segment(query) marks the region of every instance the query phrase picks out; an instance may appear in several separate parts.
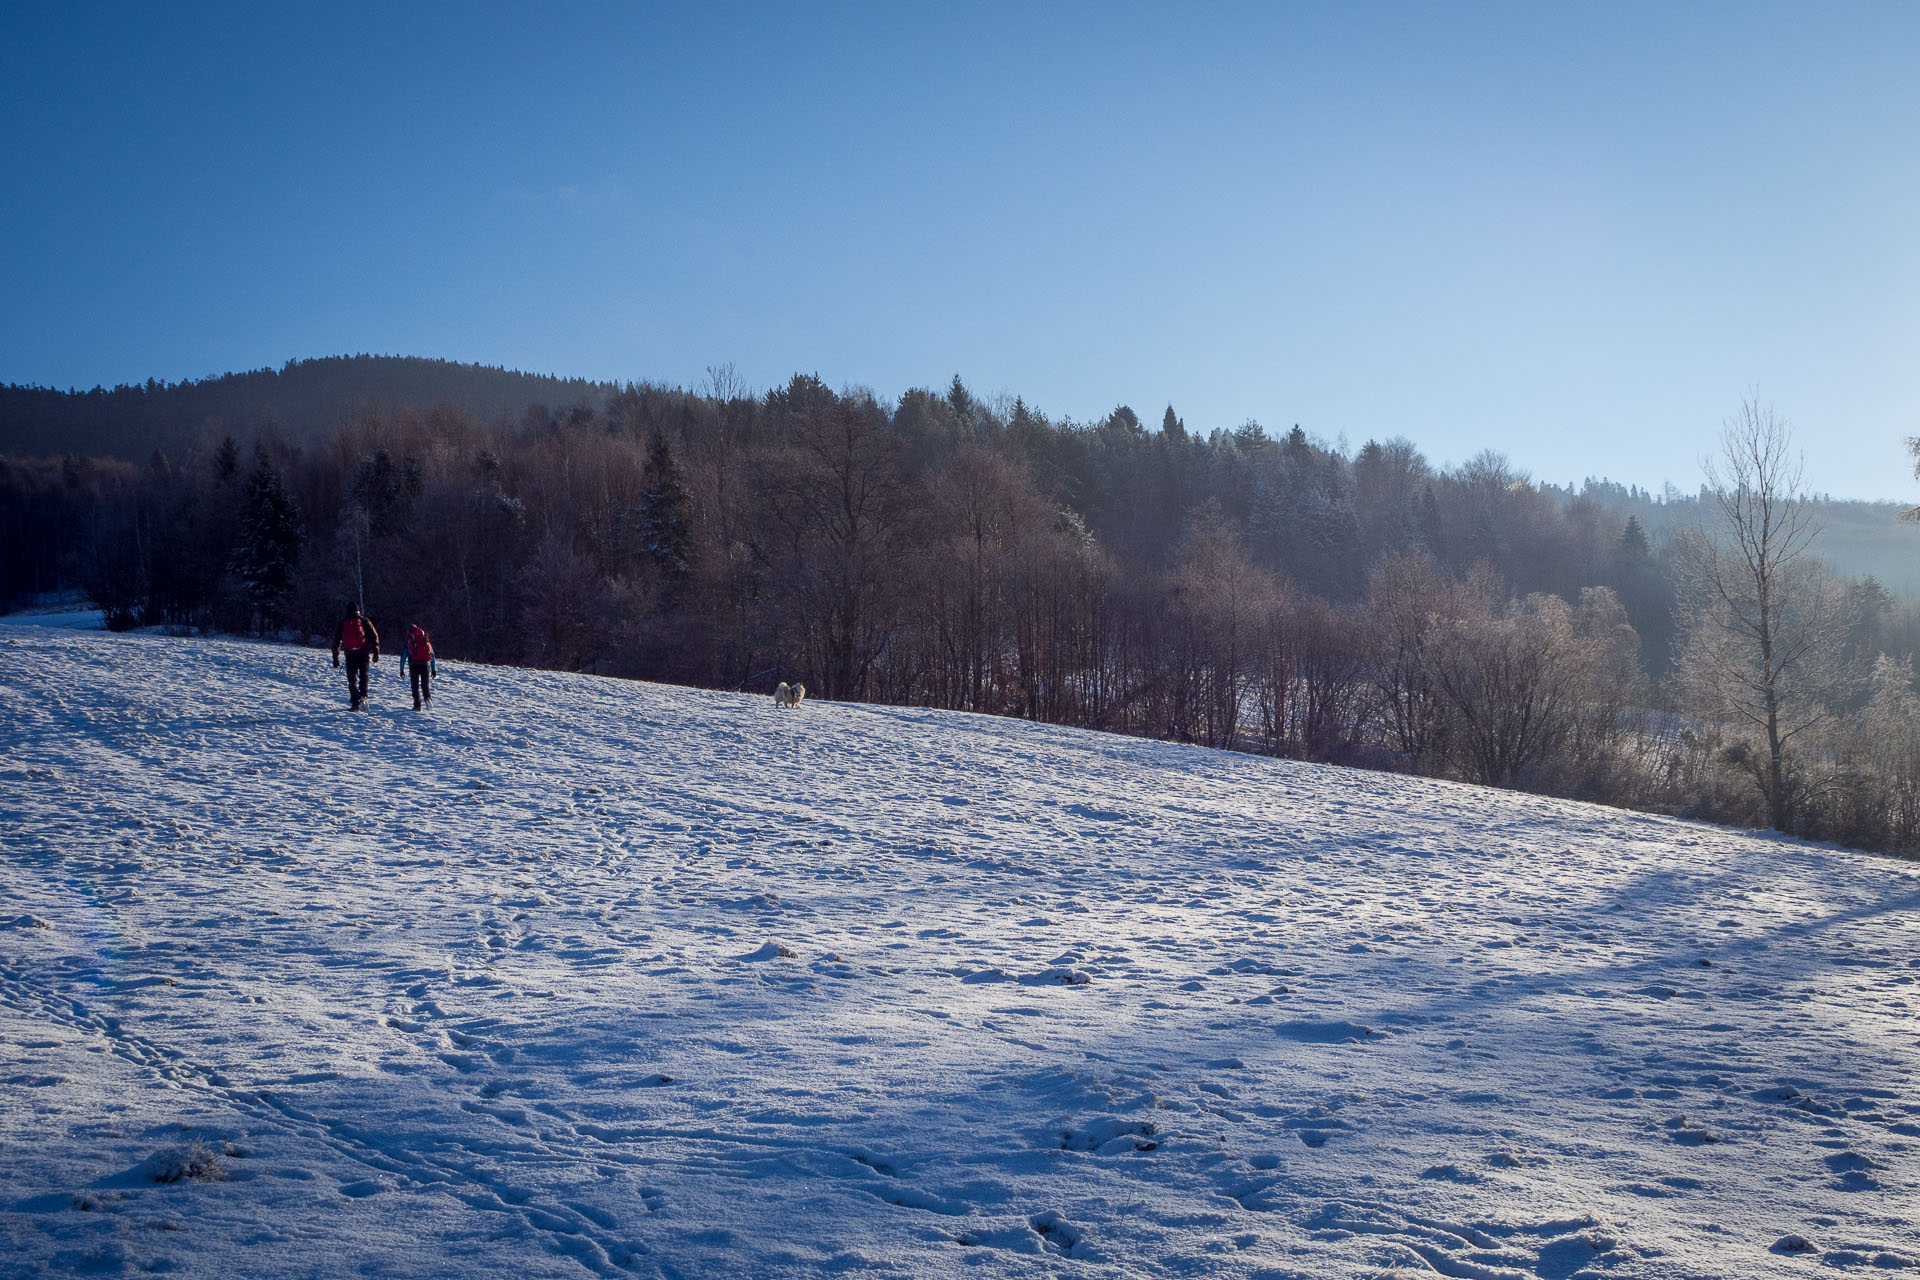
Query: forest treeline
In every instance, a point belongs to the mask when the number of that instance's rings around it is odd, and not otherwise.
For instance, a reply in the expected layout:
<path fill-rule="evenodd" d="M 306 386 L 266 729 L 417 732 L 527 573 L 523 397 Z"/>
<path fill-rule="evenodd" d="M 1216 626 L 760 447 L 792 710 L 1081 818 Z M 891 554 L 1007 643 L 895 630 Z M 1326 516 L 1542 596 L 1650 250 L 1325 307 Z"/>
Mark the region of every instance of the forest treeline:
<path fill-rule="evenodd" d="M 1096 423 L 1052 421 L 1022 403 L 983 403 L 956 378 L 947 391 L 912 390 L 893 403 L 800 376 L 764 395 L 631 385 L 561 412 L 535 407 L 504 424 L 450 403 L 425 411 L 364 408 L 321 444 L 231 438 L 140 463 L 78 458 L 0 461 L 0 590 L 12 595 L 80 584 L 114 624 L 328 637 L 353 598 L 383 627 L 422 622 L 446 656 L 757 691 L 798 679 L 816 696 L 978 711 L 1271 754 L 1445 776 L 1905 851 L 1920 847 L 1920 705 L 1912 673 L 1920 619 L 1872 580 L 1845 581 L 1814 561 L 1794 567 L 1800 661 L 1767 691 L 1792 717 L 1777 767 L 1738 693 L 1733 641 L 1701 576 L 1712 542 L 1682 528 L 1653 535 L 1616 503 L 1537 486 L 1492 452 L 1443 471 L 1402 438 L 1341 451 L 1296 429 L 1191 432 L 1171 407 L 1150 427 L 1124 406 Z"/>
<path fill-rule="evenodd" d="M 360 354 L 289 361 L 278 369 L 269 368 L 172 383 L 156 381 L 79 391 L 12 384 L 0 385 L 0 455 L 33 456 L 54 452 L 144 460 L 156 447 L 172 456 L 214 445 L 226 434 L 249 438 L 264 428 L 296 445 L 320 441 L 369 402 L 390 409 L 421 409 L 448 402 L 462 404 L 483 420 L 516 419 L 532 405 L 606 403 L 620 385 L 435 359 Z"/>

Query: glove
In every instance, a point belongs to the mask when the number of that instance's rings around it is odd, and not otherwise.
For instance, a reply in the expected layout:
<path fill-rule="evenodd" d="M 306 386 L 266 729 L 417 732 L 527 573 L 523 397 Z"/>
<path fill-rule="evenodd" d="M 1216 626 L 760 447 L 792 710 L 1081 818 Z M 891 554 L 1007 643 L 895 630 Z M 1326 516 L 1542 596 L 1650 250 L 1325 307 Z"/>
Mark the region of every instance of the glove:
<path fill-rule="evenodd" d="M 371 656 L 371 663 L 378 663 L 380 655 L 376 650 Z"/>
<path fill-rule="evenodd" d="M 336 655 L 332 658 L 332 665 L 336 670 L 340 667 L 340 658 Z"/>

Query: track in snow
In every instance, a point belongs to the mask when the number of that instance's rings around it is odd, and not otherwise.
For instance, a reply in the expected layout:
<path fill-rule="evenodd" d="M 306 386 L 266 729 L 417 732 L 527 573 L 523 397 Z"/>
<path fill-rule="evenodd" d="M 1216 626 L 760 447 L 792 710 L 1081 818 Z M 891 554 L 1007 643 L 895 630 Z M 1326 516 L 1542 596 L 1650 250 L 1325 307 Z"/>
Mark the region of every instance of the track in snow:
<path fill-rule="evenodd" d="M 1918 1258 L 1920 878 L 1905 864 L 1591 806 L 945 713 L 819 703 L 776 716 L 769 700 L 451 663 L 435 713 L 405 711 L 383 663 L 371 715 L 349 715 L 323 656 L 292 648 L 0 627 L 0 1147 L 13 1154 L 0 1206 L 0 1275 L 176 1268 L 197 1275 L 820 1275 L 833 1273 L 1166 1275 L 1757 1276 L 1818 1262 L 1898 1268 Z M 158 1185 L 137 1173 L 151 1151 L 195 1136 L 234 1147 L 227 1182 Z"/>

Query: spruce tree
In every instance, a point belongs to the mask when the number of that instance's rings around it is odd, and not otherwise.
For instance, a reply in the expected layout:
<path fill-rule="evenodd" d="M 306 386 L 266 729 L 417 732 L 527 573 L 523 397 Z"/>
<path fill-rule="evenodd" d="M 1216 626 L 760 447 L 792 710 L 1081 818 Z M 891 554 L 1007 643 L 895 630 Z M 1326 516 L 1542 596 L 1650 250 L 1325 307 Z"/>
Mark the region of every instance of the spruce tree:
<path fill-rule="evenodd" d="M 1444 521 L 1433 484 L 1429 482 L 1423 486 L 1416 515 L 1417 539 L 1419 545 L 1436 558 L 1444 559 L 1447 551 Z"/>
<path fill-rule="evenodd" d="M 254 468 L 248 480 L 233 567 L 253 613 L 256 627 L 264 633 L 277 628 L 285 599 L 291 589 L 293 572 L 302 540 L 297 507 L 263 448 L 256 451 Z"/>
<path fill-rule="evenodd" d="M 1627 521 L 1619 542 L 1620 559 L 1627 568 L 1638 568 L 1652 563 L 1651 547 L 1643 528 L 1636 516 L 1630 515 Z"/>
<path fill-rule="evenodd" d="M 665 435 L 657 429 L 650 436 L 646 468 L 647 488 L 642 498 L 639 529 L 642 551 L 659 569 L 669 589 L 677 589 L 689 571 L 688 549 L 690 538 L 692 514 L 691 500 L 680 478 L 677 462 Z"/>
<path fill-rule="evenodd" d="M 372 534 L 385 538 L 403 532 L 410 519 L 413 505 L 423 490 L 423 478 L 419 463 L 410 457 L 396 463 L 389 451 L 383 448 L 361 460 L 351 490 L 353 501 L 367 513 Z"/>
<path fill-rule="evenodd" d="M 216 480 L 222 483 L 228 482 L 237 477 L 240 465 L 240 453 L 238 445 L 233 436 L 227 435 L 216 450 L 213 459 L 213 472 Z"/>
<path fill-rule="evenodd" d="M 1670 663 L 1675 635 L 1673 586 L 1655 560 L 1649 537 L 1637 516 L 1630 515 L 1616 546 L 1612 582 L 1630 623 L 1641 638 L 1643 659 L 1651 676 L 1663 679 Z"/>
<path fill-rule="evenodd" d="M 963 424 L 972 424 L 975 414 L 975 401 L 964 385 L 959 374 L 954 373 L 947 395 L 947 402 L 956 420 Z"/>

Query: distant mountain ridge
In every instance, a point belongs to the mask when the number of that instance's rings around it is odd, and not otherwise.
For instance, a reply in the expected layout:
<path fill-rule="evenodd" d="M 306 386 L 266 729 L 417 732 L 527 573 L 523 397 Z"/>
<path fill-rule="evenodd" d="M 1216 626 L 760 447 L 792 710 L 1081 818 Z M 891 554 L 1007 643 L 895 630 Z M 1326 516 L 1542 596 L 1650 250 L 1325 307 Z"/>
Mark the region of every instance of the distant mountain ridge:
<path fill-rule="evenodd" d="M 279 433 L 291 443 L 318 443 L 364 408 L 425 410 L 450 401 L 484 421 L 518 421 L 533 405 L 561 411 L 585 404 L 603 413 L 626 384 L 528 373 L 499 367 L 429 358 L 362 354 L 287 361 L 283 366 L 172 383 L 154 381 L 81 392 L 12 384 L 0 385 L 0 457 L 107 456 L 142 463 L 157 450 L 176 458 L 195 446 L 210 447 L 229 433 L 244 444 L 262 433 Z M 1920 527 L 1900 520 L 1901 504 L 1829 499 L 1820 501 L 1825 529 L 1815 551 L 1849 575 L 1872 575 L 1897 596 L 1920 601 Z M 1698 494 L 1654 492 L 1591 479 L 1581 488 L 1542 485 L 1564 504 L 1580 498 L 1639 519 L 1651 538 L 1702 519 Z"/>
<path fill-rule="evenodd" d="M 1847 575 L 1873 578 L 1894 595 L 1911 601 L 1920 600 L 1920 525 L 1902 518 L 1909 506 L 1898 502 L 1843 499 L 1815 494 L 1821 530 L 1811 551 Z M 1671 489 L 1658 497 L 1650 491 L 1589 479 L 1582 488 L 1547 486 L 1564 504 L 1580 499 L 1638 519 L 1648 535 L 1656 540 L 1683 527 L 1712 527 L 1718 518 L 1710 503 L 1703 504 L 1703 492 L 1690 494 Z"/>
<path fill-rule="evenodd" d="M 288 361 L 284 366 L 172 383 L 154 381 L 81 392 L 14 384 L 0 385 L 0 453 L 17 456 L 102 455 L 143 461 L 157 449 L 170 454 L 232 434 L 242 440 L 270 428 L 300 442 L 314 441 L 335 429 L 362 407 L 425 409 L 444 402 L 458 403 L 483 419 L 515 419 L 535 404 L 560 409 L 585 402 L 599 409 L 620 389 L 619 384 L 544 375 L 438 359 L 360 354 Z"/>

